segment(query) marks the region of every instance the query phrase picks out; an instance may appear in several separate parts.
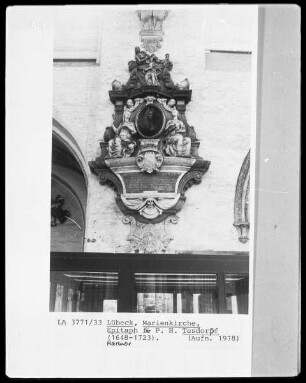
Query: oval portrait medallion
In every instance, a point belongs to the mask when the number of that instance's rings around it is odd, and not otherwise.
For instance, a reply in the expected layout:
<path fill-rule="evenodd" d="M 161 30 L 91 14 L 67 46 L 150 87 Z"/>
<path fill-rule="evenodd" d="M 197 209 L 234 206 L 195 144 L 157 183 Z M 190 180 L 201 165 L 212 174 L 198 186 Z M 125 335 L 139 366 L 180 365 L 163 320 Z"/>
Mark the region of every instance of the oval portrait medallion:
<path fill-rule="evenodd" d="M 164 115 L 160 108 L 153 104 L 149 104 L 142 109 L 139 113 L 137 117 L 136 125 L 139 133 L 142 137 L 149 138 L 153 138 L 158 136 L 162 131 L 164 127 L 165 119 Z"/>

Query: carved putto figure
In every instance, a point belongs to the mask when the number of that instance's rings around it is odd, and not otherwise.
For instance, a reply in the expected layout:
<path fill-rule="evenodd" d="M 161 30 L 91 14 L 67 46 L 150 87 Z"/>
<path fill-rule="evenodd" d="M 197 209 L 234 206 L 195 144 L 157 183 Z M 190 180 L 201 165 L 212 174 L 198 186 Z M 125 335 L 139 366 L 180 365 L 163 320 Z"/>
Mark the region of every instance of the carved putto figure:
<path fill-rule="evenodd" d="M 124 107 L 123 120 L 117 128 L 116 128 L 113 123 L 112 127 L 116 136 L 108 142 L 108 153 L 110 157 L 130 157 L 134 150 L 137 143 L 133 140 L 133 136 L 136 132 L 135 124 L 130 120 L 131 114 L 138 106 L 143 100 L 141 99 L 135 99 L 135 106 L 131 99 L 126 101 L 126 106 Z"/>
<path fill-rule="evenodd" d="M 170 71 L 172 70 L 173 66 L 172 62 L 170 60 L 170 55 L 167 53 L 164 60 L 160 60 L 160 62 L 162 65 L 162 69 L 160 72 L 159 78 L 163 80 L 164 82 L 164 86 L 167 88 L 175 88 L 175 86 L 171 78 Z"/>
<path fill-rule="evenodd" d="M 167 109 L 171 111 L 172 115 L 172 119 L 167 122 L 165 129 L 166 136 L 164 140 L 164 152 L 167 156 L 184 157 L 189 157 L 191 150 L 191 138 L 187 136 L 187 131 L 185 126 L 183 122 L 178 119 L 178 112 L 175 106 L 175 99 L 170 99 L 167 105 Z"/>

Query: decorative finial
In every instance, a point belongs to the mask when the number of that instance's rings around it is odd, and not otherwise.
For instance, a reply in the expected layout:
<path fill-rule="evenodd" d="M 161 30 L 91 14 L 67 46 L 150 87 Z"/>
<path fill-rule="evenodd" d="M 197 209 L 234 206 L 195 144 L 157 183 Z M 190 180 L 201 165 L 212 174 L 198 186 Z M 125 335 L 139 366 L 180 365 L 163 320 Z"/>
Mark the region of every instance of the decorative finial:
<path fill-rule="evenodd" d="M 163 39 L 163 35 L 164 35 L 162 27 L 163 27 L 163 22 L 168 15 L 168 11 L 164 10 L 138 10 L 138 16 L 141 22 L 141 29 L 140 34 L 141 38 L 142 46 L 147 52 L 152 53 L 156 52 L 161 47 L 161 43 Z"/>

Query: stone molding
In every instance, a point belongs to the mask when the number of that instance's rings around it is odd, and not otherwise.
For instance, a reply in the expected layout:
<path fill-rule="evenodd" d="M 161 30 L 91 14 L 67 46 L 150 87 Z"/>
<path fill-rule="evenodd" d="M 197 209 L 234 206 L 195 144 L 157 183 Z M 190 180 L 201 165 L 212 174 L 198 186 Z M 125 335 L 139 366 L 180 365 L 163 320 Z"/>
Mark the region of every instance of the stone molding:
<path fill-rule="evenodd" d="M 238 238 L 241 243 L 246 243 L 249 239 L 248 235 L 250 226 L 249 221 L 249 202 L 250 176 L 250 151 L 249 151 L 242 164 L 237 181 L 236 188 L 234 206 L 234 225 L 238 232 L 239 238 Z"/>

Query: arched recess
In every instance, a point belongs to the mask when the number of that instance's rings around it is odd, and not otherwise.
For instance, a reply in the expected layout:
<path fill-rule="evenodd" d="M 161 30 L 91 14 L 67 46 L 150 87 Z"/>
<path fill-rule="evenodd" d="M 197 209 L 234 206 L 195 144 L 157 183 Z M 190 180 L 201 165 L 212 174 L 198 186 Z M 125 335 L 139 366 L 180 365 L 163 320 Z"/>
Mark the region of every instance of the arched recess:
<path fill-rule="evenodd" d="M 51 251 L 70 252 L 82 252 L 84 244 L 85 222 L 87 199 L 87 177 L 88 171 L 86 162 L 76 141 L 65 129 L 54 120 L 53 123 L 52 146 L 52 166 L 51 189 Z"/>
<path fill-rule="evenodd" d="M 238 232 L 238 238 L 241 243 L 246 243 L 249 239 L 248 235 L 250 226 L 249 219 L 249 200 L 250 178 L 250 150 L 242 163 L 236 186 L 235 198 L 234 207 L 234 225 Z"/>
<path fill-rule="evenodd" d="M 78 164 L 83 174 L 87 186 L 87 181 L 90 174 L 90 170 L 88 164 L 82 151 L 77 141 L 69 131 L 57 120 L 53 118 L 52 123 L 53 126 L 52 133 L 53 140 L 56 139 L 64 145 L 66 149 L 70 152 Z"/>

